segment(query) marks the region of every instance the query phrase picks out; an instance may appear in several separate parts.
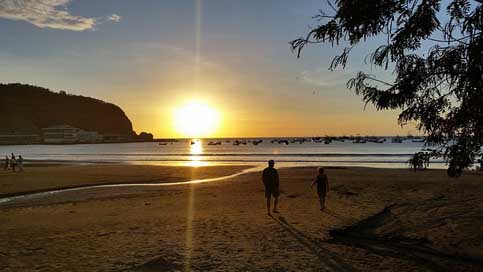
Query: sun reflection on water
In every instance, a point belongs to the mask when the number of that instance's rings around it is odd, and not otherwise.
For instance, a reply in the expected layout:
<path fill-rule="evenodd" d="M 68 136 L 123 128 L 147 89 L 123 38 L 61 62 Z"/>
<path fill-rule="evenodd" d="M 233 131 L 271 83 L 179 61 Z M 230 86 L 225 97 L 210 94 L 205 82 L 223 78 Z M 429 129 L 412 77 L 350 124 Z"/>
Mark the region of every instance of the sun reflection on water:
<path fill-rule="evenodd" d="M 185 254 L 184 271 L 191 271 L 191 256 L 193 249 L 193 228 L 194 206 L 195 198 L 194 185 L 190 183 L 188 191 L 186 221 L 185 246 L 186 253 Z M 199 160 L 199 156 L 203 153 L 202 141 L 198 139 L 194 139 L 190 141 L 190 161 L 187 165 L 194 167 L 198 167 L 203 165 L 203 162 Z M 194 170 L 192 167 L 192 171 Z"/>
<path fill-rule="evenodd" d="M 193 225 L 193 221 L 195 214 L 195 194 L 194 190 L 196 185 L 190 183 L 189 187 L 187 203 L 186 223 L 185 244 L 185 250 L 184 271 L 192 271 L 191 263 L 193 248 L 193 234 L 194 230 Z M 197 89 L 200 75 L 200 64 L 201 54 L 200 55 L 201 46 L 202 13 L 202 0 L 195 0 L 195 7 L 196 21 L 195 28 L 195 37 L 196 43 L 195 48 L 194 83 L 195 90 Z M 196 167 L 201 166 L 203 163 L 199 160 L 199 156 L 203 153 L 202 143 L 199 139 L 191 142 L 190 155 L 191 166 Z"/>
<path fill-rule="evenodd" d="M 209 164 L 208 163 L 201 160 L 200 159 L 200 155 L 204 154 L 203 153 L 203 150 L 202 141 L 198 139 L 193 139 L 192 141 L 191 139 L 190 150 L 190 158 L 189 156 L 190 161 L 188 162 L 188 166 L 197 167 L 203 166 L 207 166 Z"/>

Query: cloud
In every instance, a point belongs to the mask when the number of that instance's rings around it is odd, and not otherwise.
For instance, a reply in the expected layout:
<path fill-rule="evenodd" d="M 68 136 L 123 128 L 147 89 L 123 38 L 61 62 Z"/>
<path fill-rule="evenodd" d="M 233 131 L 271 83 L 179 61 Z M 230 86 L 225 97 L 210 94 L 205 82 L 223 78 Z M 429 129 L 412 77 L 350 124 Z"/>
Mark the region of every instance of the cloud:
<path fill-rule="evenodd" d="M 353 70 L 349 69 L 341 71 L 331 71 L 326 68 L 318 68 L 314 70 L 307 70 L 302 72 L 298 78 L 307 84 L 319 87 L 331 87 L 339 85 L 343 87 L 346 83 L 354 74 L 352 74 Z"/>
<path fill-rule="evenodd" d="M 0 18 L 15 20 L 25 21 L 41 28 L 48 28 L 65 30 L 80 31 L 94 29 L 95 26 L 106 20 L 114 22 L 117 22 L 122 18 L 118 15 L 114 14 L 106 18 L 96 18 L 77 16 L 71 14 L 67 8 L 67 5 L 73 0 L 0 0 Z"/>
<path fill-rule="evenodd" d="M 141 42 L 132 44 L 133 48 L 132 48 L 136 53 L 139 49 L 145 52 L 150 52 L 158 55 L 159 56 L 164 56 L 171 60 L 181 60 L 182 63 L 192 66 L 196 59 L 196 55 L 194 50 L 190 50 L 183 47 L 177 46 L 172 44 L 161 42 Z M 199 56 L 199 64 L 206 68 L 210 67 L 213 68 L 221 65 L 215 61 L 204 56 Z M 136 54 L 137 61 L 142 62 L 157 62 L 160 60 L 151 58 L 149 53 L 142 56 Z"/>
<path fill-rule="evenodd" d="M 109 21 L 118 22 L 121 20 L 121 16 L 120 16 L 116 14 L 112 14 L 112 15 L 108 17 L 108 19 Z"/>
<path fill-rule="evenodd" d="M 394 82 L 395 76 L 390 70 L 386 70 L 375 67 L 371 67 L 359 66 L 358 65 L 352 66 L 348 65 L 345 69 L 331 71 L 326 68 L 319 68 L 312 70 L 306 70 L 300 73 L 298 79 L 302 81 L 303 83 L 324 89 L 328 89 L 336 87 L 341 87 L 346 88 L 348 80 L 352 79 L 356 76 L 358 72 L 363 72 L 373 77 L 386 82 Z M 376 86 L 386 88 L 385 84 L 379 86 L 377 82 L 371 82 Z"/>

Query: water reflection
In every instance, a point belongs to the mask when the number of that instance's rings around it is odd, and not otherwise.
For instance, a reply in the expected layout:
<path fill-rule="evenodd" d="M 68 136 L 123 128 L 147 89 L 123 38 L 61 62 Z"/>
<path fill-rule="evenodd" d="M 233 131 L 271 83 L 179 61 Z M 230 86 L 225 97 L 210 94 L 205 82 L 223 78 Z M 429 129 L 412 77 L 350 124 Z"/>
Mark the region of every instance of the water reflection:
<path fill-rule="evenodd" d="M 194 167 L 207 166 L 208 164 L 207 162 L 200 160 L 200 155 L 204 154 L 203 153 L 203 150 L 202 141 L 198 139 L 192 139 L 190 143 L 190 158 L 189 156 L 190 161 L 187 163 L 189 167 L 190 166 Z"/>
<path fill-rule="evenodd" d="M 193 139 L 192 141 L 191 139 L 190 150 L 190 154 L 193 155 L 199 155 L 203 153 L 202 141 L 198 139 Z"/>
<path fill-rule="evenodd" d="M 193 221 L 194 215 L 195 189 L 193 184 L 189 184 L 187 204 L 186 219 L 185 246 L 186 253 L 185 251 L 184 271 L 192 271 L 191 266 L 191 257 L 193 249 Z M 196 167 L 202 166 L 203 162 L 199 161 L 199 157 L 203 152 L 202 141 L 198 139 L 194 139 L 190 141 L 190 160 L 188 163 L 189 166 Z M 193 175 L 193 168 L 192 173 Z"/>

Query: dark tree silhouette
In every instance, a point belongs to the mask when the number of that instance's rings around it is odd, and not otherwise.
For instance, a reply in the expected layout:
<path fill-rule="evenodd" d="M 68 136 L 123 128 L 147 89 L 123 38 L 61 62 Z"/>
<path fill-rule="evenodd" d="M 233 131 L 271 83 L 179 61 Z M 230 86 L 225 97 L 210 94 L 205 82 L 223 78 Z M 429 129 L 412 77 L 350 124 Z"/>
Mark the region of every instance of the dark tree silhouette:
<path fill-rule="evenodd" d="M 329 68 L 331 70 L 339 66 L 345 67 L 352 48 L 372 37 L 379 36 L 385 37 L 385 42 L 376 47 L 368 59 L 371 64 L 386 70 L 393 70 L 395 77 L 394 82 L 385 82 L 372 75 L 361 72 L 347 82 L 347 86 L 361 96 L 366 103 L 373 104 L 378 110 L 401 109 L 398 121 L 401 125 L 415 121 L 419 130 L 427 135 L 426 144 L 439 147 L 434 156 L 443 156 L 449 164 L 448 173 L 452 175 L 473 164 L 476 158 L 481 155 L 481 148 L 483 144 L 483 38 L 481 34 L 483 26 L 483 1 L 454 0 L 449 2 L 438 0 L 337 0 L 328 3 L 330 12 L 321 11 L 316 17 L 321 24 L 313 29 L 305 37 L 297 39 L 289 43 L 298 56 L 306 45 L 314 43 L 329 43 L 333 46 L 342 44 L 346 45 L 340 55 L 335 56 Z"/>

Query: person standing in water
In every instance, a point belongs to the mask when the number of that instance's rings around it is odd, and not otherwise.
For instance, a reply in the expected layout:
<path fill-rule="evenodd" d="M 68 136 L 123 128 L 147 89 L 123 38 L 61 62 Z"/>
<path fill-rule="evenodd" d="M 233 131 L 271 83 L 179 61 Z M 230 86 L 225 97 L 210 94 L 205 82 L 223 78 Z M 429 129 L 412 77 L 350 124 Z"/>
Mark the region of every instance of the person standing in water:
<path fill-rule="evenodd" d="M 316 183 L 317 185 L 317 191 L 319 199 L 320 205 L 320 211 L 324 211 L 325 207 L 326 197 L 328 190 L 329 192 L 328 178 L 326 174 L 324 172 L 324 168 L 320 167 L 318 170 L 318 174 L 316 178 L 313 182 L 311 186 L 312 188 Z"/>
<path fill-rule="evenodd" d="M 267 214 L 270 215 L 271 197 L 272 196 L 275 198 L 273 212 L 278 213 L 277 207 L 278 203 L 278 199 L 280 194 L 279 187 L 279 178 L 278 171 L 274 167 L 275 163 L 272 159 L 268 163 L 269 166 L 263 170 L 262 179 L 263 183 L 265 187 L 265 194 L 267 209 Z"/>

